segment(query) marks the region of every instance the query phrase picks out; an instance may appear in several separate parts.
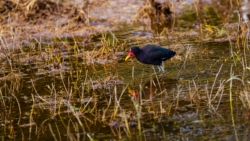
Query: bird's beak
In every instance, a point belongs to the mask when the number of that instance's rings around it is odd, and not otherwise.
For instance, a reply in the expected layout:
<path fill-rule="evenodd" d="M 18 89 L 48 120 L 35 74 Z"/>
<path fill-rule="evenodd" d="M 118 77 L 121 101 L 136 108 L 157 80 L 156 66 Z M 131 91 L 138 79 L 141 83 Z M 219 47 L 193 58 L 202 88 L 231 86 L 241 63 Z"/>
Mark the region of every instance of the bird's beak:
<path fill-rule="evenodd" d="M 130 49 L 130 51 L 126 58 L 125 59 L 126 62 L 129 58 L 129 57 L 134 56 L 134 54 Z"/>
<path fill-rule="evenodd" d="M 128 60 L 130 56 L 128 56 L 130 55 L 126 56 L 125 61 L 127 61 Z"/>

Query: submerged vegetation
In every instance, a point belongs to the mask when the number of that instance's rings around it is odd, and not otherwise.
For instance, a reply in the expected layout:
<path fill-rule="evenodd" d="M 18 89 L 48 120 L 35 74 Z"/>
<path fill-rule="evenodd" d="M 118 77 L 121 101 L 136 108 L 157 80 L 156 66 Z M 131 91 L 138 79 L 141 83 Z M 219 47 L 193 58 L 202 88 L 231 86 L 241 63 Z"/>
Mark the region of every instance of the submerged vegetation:
<path fill-rule="evenodd" d="M 0 134 L 2 140 L 112 140 L 120 139 L 147 140 L 249 140 L 250 95 L 249 76 L 250 71 L 249 58 L 249 33 L 248 10 L 249 3 L 238 1 L 194 1 L 189 4 L 181 2 L 145 0 L 111 1 L 104 0 L 98 1 L 68 2 L 49 0 L 5 0 L 0 2 L 1 23 L 0 34 L 0 121 L 1 125 Z M 134 59 L 126 62 L 124 60 L 131 46 L 143 46 L 147 44 L 159 45 L 173 50 L 177 52 L 175 57 L 163 64 L 166 73 L 159 73 L 156 67 L 143 64 Z"/>

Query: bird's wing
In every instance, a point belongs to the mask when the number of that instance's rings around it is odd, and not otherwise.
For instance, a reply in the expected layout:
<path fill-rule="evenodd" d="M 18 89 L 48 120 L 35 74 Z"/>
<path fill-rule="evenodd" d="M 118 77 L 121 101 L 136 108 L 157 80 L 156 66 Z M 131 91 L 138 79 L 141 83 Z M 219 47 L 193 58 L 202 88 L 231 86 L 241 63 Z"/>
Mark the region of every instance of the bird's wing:
<path fill-rule="evenodd" d="M 149 52 L 150 52 L 148 56 L 153 60 L 159 60 L 161 58 L 163 60 L 168 56 L 168 52 L 166 52 L 166 49 L 158 48 L 151 48 Z"/>

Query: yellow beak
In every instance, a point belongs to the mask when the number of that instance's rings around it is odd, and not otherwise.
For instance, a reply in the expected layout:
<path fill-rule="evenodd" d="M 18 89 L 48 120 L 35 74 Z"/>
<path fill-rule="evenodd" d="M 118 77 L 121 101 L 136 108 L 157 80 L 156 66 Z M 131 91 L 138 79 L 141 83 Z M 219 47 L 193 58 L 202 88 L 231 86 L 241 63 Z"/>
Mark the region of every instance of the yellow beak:
<path fill-rule="evenodd" d="M 126 62 L 128 60 L 130 56 L 128 55 L 125 59 Z"/>

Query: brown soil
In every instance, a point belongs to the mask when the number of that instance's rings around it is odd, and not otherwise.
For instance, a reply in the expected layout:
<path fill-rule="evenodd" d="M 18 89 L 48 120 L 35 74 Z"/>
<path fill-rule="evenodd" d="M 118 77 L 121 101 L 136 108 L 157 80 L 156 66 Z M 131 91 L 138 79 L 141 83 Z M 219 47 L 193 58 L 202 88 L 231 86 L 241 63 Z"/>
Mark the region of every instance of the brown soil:
<path fill-rule="evenodd" d="M 88 35 L 92 35 L 94 33 L 115 29 L 116 25 L 121 22 L 131 22 L 134 17 L 130 15 L 134 15 L 138 9 L 138 6 L 143 5 L 144 1 L 138 1 L 134 0 L 124 1 L 118 2 L 114 0 L 102 0 L 94 1 L 90 0 L 81 2 L 73 1 L 59 1 L 57 4 L 57 0 L 5 0 L 0 2 L 0 15 L 1 13 L 0 21 L 2 28 L 15 33 L 21 40 L 27 39 L 31 37 L 38 38 L 38 37 L 47 38 L 55 38 L 67 36 L 83 36 L 88 37 Z M 3 37 L 10 37 L 10 33 Z"/>

